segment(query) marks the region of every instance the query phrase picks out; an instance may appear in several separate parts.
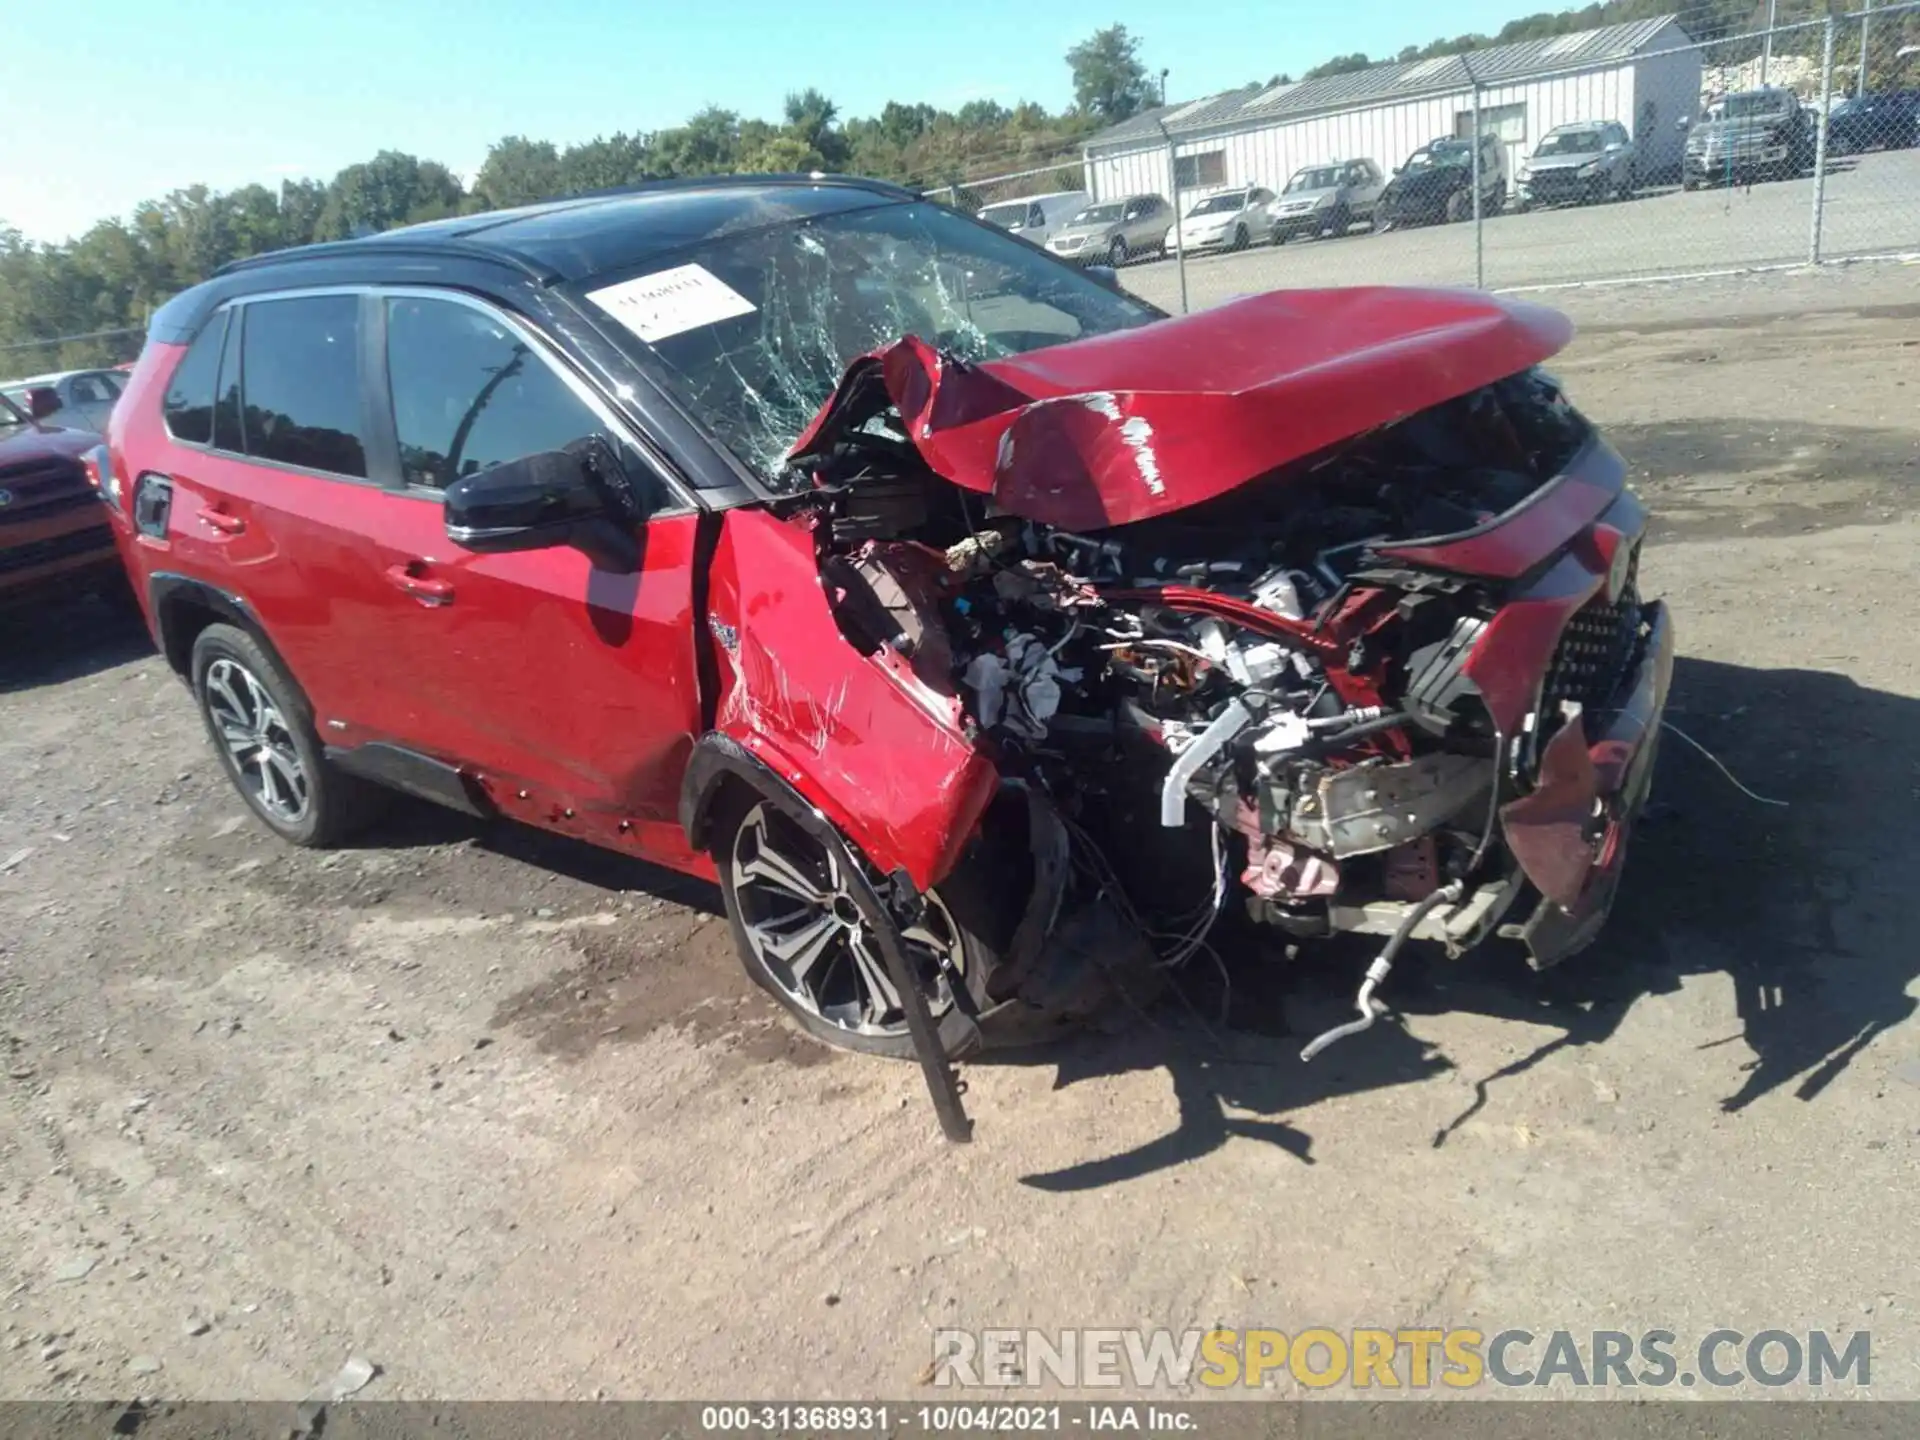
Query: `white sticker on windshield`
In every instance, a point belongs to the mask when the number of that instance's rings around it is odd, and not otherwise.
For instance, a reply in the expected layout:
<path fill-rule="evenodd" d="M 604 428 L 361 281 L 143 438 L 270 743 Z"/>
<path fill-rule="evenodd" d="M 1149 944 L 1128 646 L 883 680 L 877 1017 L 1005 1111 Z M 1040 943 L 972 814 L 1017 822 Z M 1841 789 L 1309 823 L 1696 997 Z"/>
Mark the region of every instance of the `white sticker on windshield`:
<path fill-rule="evenodd" d="M 654 344 L 665 338 L 754 312 L 757 307 L 699 264 L 688 264 L 589 292 L 587 297 L 644 341 Z"/>

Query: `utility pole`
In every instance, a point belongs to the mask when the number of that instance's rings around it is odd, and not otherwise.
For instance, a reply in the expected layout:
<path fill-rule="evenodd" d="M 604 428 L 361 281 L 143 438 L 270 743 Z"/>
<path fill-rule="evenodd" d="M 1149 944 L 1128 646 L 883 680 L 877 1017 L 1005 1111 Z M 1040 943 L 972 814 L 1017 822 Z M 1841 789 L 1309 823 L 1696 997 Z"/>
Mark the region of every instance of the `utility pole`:
<path fill-rule="evenodd" d="M 1871 6 L 1871 0 L 1863 0 L 1861 19 L 1860 48 L 1860 60 L 1856 92 L 1861 98 L 1867 94 L 1869 66 L 1868 55 L 1869 25 Z"/>
<path fill-rule="evenodd" d="M 1160 105 L 1165 108 L 1167 102 L 1167 85 L 1169 70 L 1163 67 L 1160 73 Z"/>
<path fill-rule="evenodd" d="M 1777 0 L 1769 0 L 1767 26 L 1759 79 L 1759 84 L 1762 89 L 1767 86 L 1777 8 Z"/>
<path fill-rule="evenodd" d="M 1181 230 L 1180 189 L 1177 148 L 1173 138 L 1160 117 L 1153 118 L 1165 141 L 1173 219 L 1172 233 L 1175 237 L 1175 252 L 1180 294 L 1180 311 L 1182 315 L 1189 313 L 1189 309 L 1184 238 Z"/>

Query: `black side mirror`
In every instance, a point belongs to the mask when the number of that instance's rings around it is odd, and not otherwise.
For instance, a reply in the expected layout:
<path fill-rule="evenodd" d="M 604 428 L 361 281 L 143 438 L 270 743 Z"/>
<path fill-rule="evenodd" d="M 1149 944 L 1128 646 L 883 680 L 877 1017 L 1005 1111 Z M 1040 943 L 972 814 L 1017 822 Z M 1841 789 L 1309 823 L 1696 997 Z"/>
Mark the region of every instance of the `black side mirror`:
<path fill-rule="evenodd" d="M 639 548 L 630 525 L 620 522 L 590 455 L 567 450 L 536 453 L 464 477 L 447 486 L 443 500 L 445 530 L 451 542 L 475 553 L 504 553 L 569 546 L 583 550 L 600 568 L 629 572 L 638 564 Z"/>
<path fill-rule="evenodd" d="M 1085 267 L 1085 273 L 1097 283 L 1117 293 L 1120 289 L 1119 279 L 1116 271 L 1111 266 L 1095 264 Z"/>

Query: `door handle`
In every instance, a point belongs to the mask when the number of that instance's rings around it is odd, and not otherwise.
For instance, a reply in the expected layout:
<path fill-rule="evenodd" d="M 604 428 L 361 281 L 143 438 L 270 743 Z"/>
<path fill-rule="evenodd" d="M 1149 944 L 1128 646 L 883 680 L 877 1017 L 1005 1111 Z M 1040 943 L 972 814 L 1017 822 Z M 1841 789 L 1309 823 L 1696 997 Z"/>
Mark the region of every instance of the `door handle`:
<path fill-rule="evenodd" d="M 240 517 L 210 509 L 203 509 L 200 513 L 201 520 L 211 528 L 227 535 L 238 535 L 244 533 L 247 527 L 246 521 Z"/>
<path fill-rule="evenodd" d="M 452 602 L 454 591 L 451 582 L 431 578 L 415 573 L 414 566 L 422 562 L 414 562 L 410 564 L 390 566 L 384 573 L 387 580 L 396 588 L 428 605 L 444 605 Z"/>

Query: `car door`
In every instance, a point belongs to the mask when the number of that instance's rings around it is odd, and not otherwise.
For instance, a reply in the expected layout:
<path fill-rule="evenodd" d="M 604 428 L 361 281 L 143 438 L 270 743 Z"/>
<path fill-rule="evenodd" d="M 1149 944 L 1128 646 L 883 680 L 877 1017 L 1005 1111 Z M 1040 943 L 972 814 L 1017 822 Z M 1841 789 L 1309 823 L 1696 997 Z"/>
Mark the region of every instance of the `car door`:
<path fill-rule="evenodd" d="M 1377 206 L 1384 184 L 1382 173 L 1377 165 L 1370 161 L 1359 161 L 1353 166 L 1354 182 L 1354 196 L 1350 207 L 1355 214 L 1361 216 L 1371 216 Z"/>
<path fill-rule="evenodd" d="M 579 811 L 672 828 L 687 750 L 700 728 L 692 627 L 696 510 L 592 389 L 542 337 L 520 321 L 479 300 L 433 292 L 390 292 L 378 298 L 378 359 L 401 474 L 374 539 L 382 572 L 392 581 L 390 643 L 404 666 L 423 727 L 415 738 L 423 751 L 506 781 L 493 791 L 511 813 L 522 798 L 548 823 Z M 447 484 L 503 462 L 567 447 L 594 436 L 611 448 L 646 518 L 637 527 L 641 555 L 634 570 L 608 568 L 569 546 L 491 555 L 463 551 L 446 537 L 442 499 Z"/>

